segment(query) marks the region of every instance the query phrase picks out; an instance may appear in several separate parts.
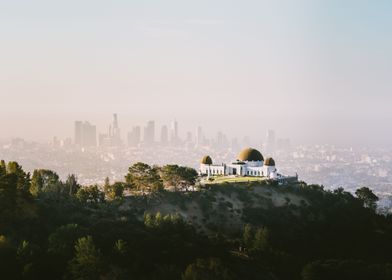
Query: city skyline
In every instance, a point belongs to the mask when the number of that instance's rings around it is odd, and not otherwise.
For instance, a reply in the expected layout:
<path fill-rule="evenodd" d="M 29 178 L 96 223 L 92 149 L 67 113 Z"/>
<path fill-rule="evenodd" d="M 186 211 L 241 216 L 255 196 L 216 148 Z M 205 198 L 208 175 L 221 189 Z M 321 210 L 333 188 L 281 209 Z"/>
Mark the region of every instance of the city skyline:
<path fill-rule="evenodd" d="M 390 74 L 392 40 L 390 36 L 392 23 L 388 12 L 392 7 L 389 1 L 325 1 L 247 1 L 247 5 L 233 1 L 173 1 L 169 6 L 165 1 L 143 2 L 116 1 L 109 9 L 100 1 L 70 1 L 55 4 L 48 0 L 9 2 L 3 4 L 0 14 L 2 45 L 0 72 L 0 114 L 1 138 L 22 137 L 28 139 L 47 139 L 54 136 L 63 137 L 72 133 L 72 125 L 65 125 L 77 119 L 90 120 L 100 130 L 106 127 L 106 117 L 115 111 L 122 116 L 124 128 L 152 119 L 168 123 L 174 119 L 179 119 L 184 127 L 203 126 L 206 131 L 223 131 L 228 134 L 260 137 L 271 127 L 298 142 L 386 146 L 392 141 L 392 133 L 383 125 L 392 121 L 389 105 L 392 101 Z"/>
<path fill-rule="evenodd" d="M 163 147 L 170 145 L 176 147 L 180 147 L 186 145 L 191 144 L 195 147 L 212 146 L 219 148 L 235 147 L 234 150 L 239 148 L 239 142 L 249 146 L 252 144 L 258 146 L 264 145 L 269 148 L 274 149 L 276 143 L 286 143 L 286 146 L 290 146 L 290 138 L 276 138 L 274 129 L 267 129 L 264 139 L 251 139 L 246 135 L 239 138 L 235 136 L 230 136 L 221 131 L 209 135 L 204 131 L 202 126 L 198 126 L 192 130 L 185 130 L 181 131 L 179 122 L 176 120 L 170 121 L 170 128 L 165 122 L 157 126 L 155 120 L 149 120 L 143 124 L 133 125 L 129 130 L 124 133 L 124 137 L 121 137 L 121 128 L 119 125 L 118 113 L 114 113 L 112 123 L 108 125 L 108 133 L 103 133 L 95 128 L 97 127 L 88 121 L 82 121 L 78 120 L 74 122 L 74 138 L 67 137 L 62 139 L 65 144 L 66 139 L 79 147 L 114 146 L 126 146 L 138 148 L 152 147 L 156 145 Z M 60 140 L 56 135 L 54 141 Z"/>

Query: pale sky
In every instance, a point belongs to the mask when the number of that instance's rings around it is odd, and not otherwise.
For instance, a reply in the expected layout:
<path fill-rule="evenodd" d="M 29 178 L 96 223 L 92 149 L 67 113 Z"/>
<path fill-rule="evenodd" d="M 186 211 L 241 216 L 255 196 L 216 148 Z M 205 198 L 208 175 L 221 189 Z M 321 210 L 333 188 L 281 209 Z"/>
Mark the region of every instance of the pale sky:
<path fill-rule="evenodd" d="M 358 141 L 364 144 L 388 144 L 392 142 L 392 132 L 390 126 L 392 119 L 392 2 L 385 0 L 298 0 L 276 1 L 184 0 L 128 1 L 70 0 L 65 1 L 43 0 L 0 0 L 0 138 L 20 136 L 29 139 L 48 139 L 56 135 L 60 137 L 72 136 L 73 120 L 82 119 L 96 124 L 101 132 L 109 123 L 113 112 L 118 112 L 123 130 L 128 130 L 133 125 L 153 119 L 165 124 L 175 117 L 182 124 L 184 130 L 194 130 L 199 123 L 212 132 L 221 130 L 231 135 L 247 135 L 263 137 L 267 128 L 274 128 L 279 135 L 299 140 L 310 139 L 332 143 Z"/>

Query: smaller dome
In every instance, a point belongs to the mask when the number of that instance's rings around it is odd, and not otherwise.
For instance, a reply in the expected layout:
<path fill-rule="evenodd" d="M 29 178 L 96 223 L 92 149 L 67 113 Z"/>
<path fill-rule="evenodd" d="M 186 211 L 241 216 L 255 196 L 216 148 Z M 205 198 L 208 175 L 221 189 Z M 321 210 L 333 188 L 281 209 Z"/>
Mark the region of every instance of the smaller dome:
<path fill-rule="evenodd" d="M 212 160 L 210 156 L 204 156 L 200 162 L 201 164 L 205 164 L 209 165 L 213 164 Z"/>
<path fill-rule="evenodd" d="M 275 166 L 275 162 L 273 158 L 269 157 L 271 158 L 267 158 L 264 163 L 264 165 L 269 166 Z"/>

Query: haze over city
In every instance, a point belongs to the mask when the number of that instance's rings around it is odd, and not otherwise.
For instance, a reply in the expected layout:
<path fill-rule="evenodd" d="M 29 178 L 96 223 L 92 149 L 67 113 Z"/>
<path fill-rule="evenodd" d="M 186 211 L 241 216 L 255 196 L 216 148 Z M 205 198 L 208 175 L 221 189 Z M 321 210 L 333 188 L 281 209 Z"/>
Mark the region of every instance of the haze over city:
<path fill-rule="evenodd" d="M 191 0 L 0 0 L 0 280 L 11 280 L 105 280 L 331 280 L 392 280 L 392 274 L 392 93 L 392 0 Z"/>
<path fill-rule="evenodd" d="M 386 146 L 392 141 L 392 133 L 386 126 L 392 119 L 389 107 L 392 101 L 390 77 L 392 57 L 390 1 L 248 1 L 115 1 L 109 8 L 104 1 L 68 1 L 60 3 L 39 0 L 35 1 L 9 1 L 2 3 L 0 11 L 1 52 L 0 57 L 0 113 L 1 139 L 20 137 L 32 140 L 47 141 L 55 136 L 62 138 L 73 137 L 74 120 L 87 120 L 95 124 L 99 131 L 106 131 L 112 112 L 120 114 L 122 131 L 127 132 L 132 126 L 154 120 L 161 124 L 168 124 L 175 119 L 181 122 L 180 133 L 185 137 L 186 131 L 195 131 L 200 124 L 210 136 L 222 131 L 233 137 L 248 136 L 263 140 L 267 129 L 273 129 L 297 143 L 323 143 L 366 146 Z"/>

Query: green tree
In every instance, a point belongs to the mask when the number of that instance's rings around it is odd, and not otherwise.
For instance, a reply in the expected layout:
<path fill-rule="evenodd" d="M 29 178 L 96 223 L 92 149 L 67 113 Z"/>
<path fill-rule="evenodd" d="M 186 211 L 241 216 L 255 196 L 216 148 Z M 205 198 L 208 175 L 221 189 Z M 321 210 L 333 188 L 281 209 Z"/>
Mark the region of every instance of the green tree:
<path fill-rule="evenodd" d="M 266 227 L 262 227 L 258 229 L 257 229 L 255 234 L 254 241 L 254 249 L 263 251 L 269 248 L 270 244 L 270 235 L 269 231 Z"/>
<path fill-rule="evenodd" d="M 30 193 L 35 196 L 39 195 L 40 193 L 45 192 L 51 191 L 57 187 L 59 183 L 60 183 L 58 174 L 53 171 L 44 169 L 37 169 L 39 170 L 34 170 L 33 175 L 31 181 Z"/>
<path fill-rule="evenodd" d="M 74 245 L 76 241 L 84 235 L 85 230 L 76 224 L 68 224 L 58 227 L 53 233 L 49 235 L 48 240 L 48 253 L 52 255 L 56 255 L 61 257 L 64 259 L 68 259 L 72 257 L 74 250 Z"/>
<path fill-rule="evenodd" d="M 252 247 L 253 243 L 253 241 L 254 235 L 252 226 L 249 224 L 245 224 L 243 232 L 243 242 L 245 246 L 249 248 Z"/>
<path fill-rule="evenodd" d="M 35 267 L 34 263 L 38 260 L 37 259 L 40 249 L 37 245 L 32 244 L 29 242 L 25 240 L 23 240 L 17 249 L 17 257 L 19 265 L 22 267 L 22 272 L 23 278 L 28 279 L 34 279 L 34 273 Z"/>
<path fill-rule="evenodd" d="M 234 279 L 230 272 L 223 264 L 219 259 L 213 258 L 207 259 L 197 259 L 195 263 L 189 265 L 182 276 L 182 280 L 225 280 Z"/>
<path fill-rule="evenodd" d="M 8 162 L 6 170 L 7 170 L 7 174 L 15 174 L 17 178 L 17 189 L 23 194 L 27 194 L 29 191 L 31 178 L 30 180 L 30 173 L 28 173 L 24 172 L 23 168 L 16 162 Z"/>
<path fill-rule="evenodd" d="M 125 188 L 124 183 L 120 182 L 116 182 L 113 184 L 105 184 L 104 186 L 104 190 L 106 197 L 110 200 L 121 199 L 123 196 L 124 190 Z"/>
<path fill-rule="evenodd" d="M 110 186 L 110 181 L 109 177 L 106 177 L 104 183 L 104 187 L 106 187 Z"/>
<path fill-rule="evenodd" d="M 114 251 L 117 256 L 119 256 L 123 257 L 127 254 L 128 250 L 128 243 L 121 239 L 119 239 L 115 242 L 114 247 Z"/>
<path fill-rule="evenodd" d="M 92 185 L 92 186 L 81 188 L 78 191 L 76 195 L 77 198 L 80 202 L 85 203 L 97 203 L 102 202 L 105 200 L 105 196 L 103 192 L 100 191 L 97 185 Z"/>
<path fill-rule="evenodd" d="M 94 280 L 99 279 L 102 274 L 103 260 L 100 250 L 95 247 L 93 240 L 91 236 L 86 236 L 88 237 L 83 237 L 77 240 L 75 247 L 75 257 L 70 261 L 69 266 L 69 271 L 73 279 L 88 280 Z"/>
<path fill-rule="evenodd" d="M 76 175 L 72 174 L 70 174 L 69 176 L 68 174 L 65 184 L 66 189 L 71 196 L 76 195 L 77 192 L 80 188 L 81 187 L 78 182 L 77 179 Z"/>
<path fill-rule="evenodd" d="M 367 187 L 363 187 L 361 188 L 356 190 L 355 194 L 362 202 L 363 200 L 364 206 L 365 206 L 374 210 L 376 210 L 377 204 L 376 204 L 379 199 L 372 191 L 372 190 Z"/>
<path fill-rule="evenodd" d="M 3 213 L 5 215 L 16 208 L 16 200 L 18 191 L 17 188 L 18 177 L 14 174 L 3 174 L 5 175 L 0 175 L 0 217 Z"/>
<path fill-rule="evenodd" d="M 150 166 L 144 163 L 138 162 L 130 167 L 126 176 L 125 177 L 126 183 L 133 186 L 138 190 L 144 191 L 151 192 L 162 190 L 163 186 L 162 181 L 158 173 L 158 168 Z"/>
<path fill-rule="evenodd" d="M 366 263 L 362 261 L 354 260 L 319 260 L 308 264 L 303 268 L 302 275 L 302 280 L 328 280 L 332 279 L 341 280 L 351 279 L 362 280 L 384 280 L 391 279 L 391 271 L 388 267 L 383 265 L 379 266 L 370 266 Z"/>
<path fill-rule="evenodd" d="M 164 185 L 168 187 L 173 187 L 176 189 L 180 188 L 181 189 L 187 189 L 191 186 L 195 185 L 198 175 L 197 171 L 192 168 L 175 165 L 166 165 L 161 168 L 160 172 L 163 180 Z"/>
<path fill-rule="evenodd" d="M 6 175 L 7 171 L 6 166 L 6 164 L 4 160 L 1 160 L 0 163 L 0 176 Z"/>
<path fill-rule="evenodd" d="M 16 254 L 16 248 L 13 247 L 9 241 L 4 235 L 0 235 L 0 278 L 3 279 L 18 279 L 19 274 L 18 269 Z"/>

